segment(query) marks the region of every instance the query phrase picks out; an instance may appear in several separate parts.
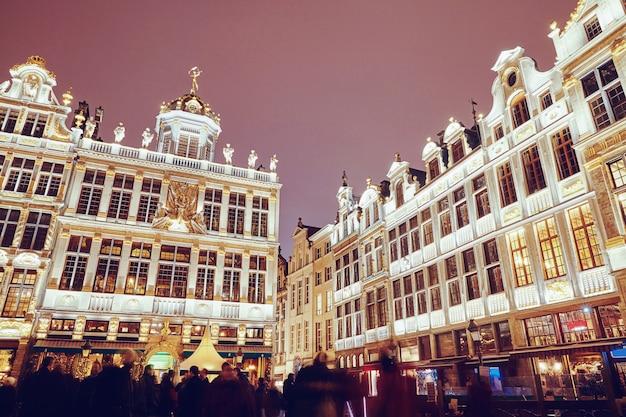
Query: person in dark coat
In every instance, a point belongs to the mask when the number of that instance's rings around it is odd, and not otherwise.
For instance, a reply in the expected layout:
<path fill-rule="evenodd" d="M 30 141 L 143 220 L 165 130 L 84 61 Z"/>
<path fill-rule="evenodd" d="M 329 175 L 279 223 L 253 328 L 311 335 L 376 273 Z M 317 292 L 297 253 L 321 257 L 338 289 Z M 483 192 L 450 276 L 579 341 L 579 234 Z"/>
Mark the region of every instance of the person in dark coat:
<path fill-rule="evenodd" d="M 177 405 L 177 393 L 173 384 L 172 379 L 175 373 L 171 370 L 167 371 L 169 372 L 163 374 L 160 386 L 159 387 L 159 411 L 158 415 L 165 417 L 170 417 L 172 412 L 176 411 Z"/>
<path fill-rule="evenodd" d="M 220 374 L 211 384 L 211 398 L 208 412 L 204 415 L 212 417 L 254 417 L 254 399 L 249 390 L 242 384 L 229 363 L 224 362 L 222 366 L 222 370 Z"/>
<path fill-rule="evenodd" d="M 380 356 L 382 369 L 381 370 L 377 385 L 378 395 L 373 402 L 373 410 L 367 414 L 376 417 L 385 417 L 389 416 L 404 417 L 408 417 L 412 416 L 411 405 L 406 378 L 402 376 L 399 368 L 394 360 L 390 357 L 381 352 Z"/>
<path fill-rule="evenodd" d="M 289 417 L 288 411 L 289 409 L 289 404 L 291 400 L 293 394 L 293 390 L 295 382 L 295 376 L 293 373 L 289 373 L 287 378 L 284 382 L 283 387 L 283 408 L 285 412 L 286 417 Z"/>
<path fill-rule="evenodd" d="M 13 377 L 7 377 L 2 380 L 2 384 L 0 386 L 0 417 L 14 417 L 16 414 L 16 379 Z"/>
<path fill-rule="evenodd" d="M 258 385 L 254 393 L 255 403 L 256 417 L 263 417 L 263 410 L 265 405 L 264 402 L 267 390 L 267 386 L 263 377 L 258 378 Z"/>
<path fill-rule="evenodd" d="M 82 380 L 79 385 L 76 393 L 74 402 L 75 416 L 80 417 L 90 417 L 89 412 L 89 407 L 95 388 L 97 376 L 98 376 L 102 369 L 102 365 L 99 361 L 95 361 L 92 365 L 90 376 Z"/>
<path fill-rule="evenodd" d="M 341 417 L 347 400 L 345 388 L 338 383 L 333 373 L 328 368 L 326 364 L 327 356 L 325 352 L 319 352 L 314 360 L 313 365 L 305 367 L 299 372 L 295 382 L 292 399 L 290 399 L 290 403 L 288 411 L 291 416 L 304 417 Z"/>
<path fill-rule="evenodd" d="M 134 394 L 135 412 L 133 417 L 152 417 L 156 416 L 158 405 L 158 394 L 154 376 L 154 370 L 152 365 L 145 365 L 144 372 L 141 378 L 136 385 L 137 388 Z"/>
<path fill-rule="evenodd" d="M 89 409 L 91 417 L 132 417 L 133 403 L 133 382 L 131 376 L 131 371 L 135 361 L 137 360 L 137 355 L 135 351 L 129 349 L 121 352 L 123 363 L 122 367 L 115 366 L 113 363 L 107 363 L 96 379 L 94 390 Z"/>
<path fill-rule="evenodd" d="M 189 372 L 190 375 L 180 389 L 178 393 L 178 417 L 197 417 L 203 415 L 205 401 L 203 397 L 205 390 L 205 384 L 199 376 L 199 368 L 195 365 L 190 367 Z"/>
<path fill-rule="evenodd" d="M 52 356 L 48 356 L 43 359 L 41 366 L 38 371 L 28 376 L 22 382 L 18 394 L 18 400 L 21 406 L 19 413 L 21 417 L 38 417 L 42 416 L 51 417 L 64 417 L 68 414 L 66 409 L 71 402 L 67 396 L 66 381 L 62 373 L 56 369 L 57 363 Z"/>
<path fill-rule="evenodd" d="M 482 380 L 478 381 L 475 381 L 471 383 L 468 390 L 467 407 L 464 413 L 464 416 L 469 417 L 493 417 L 492 400 L 492 392 L 488 383 Z"/>

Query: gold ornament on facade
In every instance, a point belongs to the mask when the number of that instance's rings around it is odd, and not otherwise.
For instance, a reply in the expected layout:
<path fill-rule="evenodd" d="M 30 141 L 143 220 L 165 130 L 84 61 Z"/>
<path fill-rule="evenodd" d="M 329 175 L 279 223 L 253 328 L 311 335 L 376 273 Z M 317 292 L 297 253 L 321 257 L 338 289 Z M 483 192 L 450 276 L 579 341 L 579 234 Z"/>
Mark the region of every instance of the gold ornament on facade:
<path fill-rule="evenodd" d="M 626 41 L 622 36 L 614 41 L 611 47 L 611 50 L 613 57 L 618 57 L 623 54 L 626 49 Z"/>
<path fill-rule="evenodd" d="M 575 86 L 575 85 L 580 81 L 571 74 L 569 74 L 564 77 L 563 86 L 565 89 L 569 89 Z"/>
<path fill-rule="evenodd" d="M 153 221 L 152 227 L 157 229 L 181 231 L 195 233 L 206 234 L 206 229 L 203 212 L 197 210 L 198 190 L 198 185 L 194 185 L 172 181 L 168 189 L 168 194 L 166 203 L 161 203 Z"/>
<path fill-rule="evenodd" d="M 565 31 L 567 31 L 572 24 L 579 18 L 585 6 L 586 2 L 586 0 L 579 0 L 575 10 L 571 13 L 570 18 L 566 24 L 564 30 Z"/>
<path fill-rule="evenodd" d="M 73 95 L 71 94 L 72 90 L 72 89 L 71 85 L 62 96 L 63 98 L 63 104 L 66 106 L 70 106 L 73 100 Z"/>

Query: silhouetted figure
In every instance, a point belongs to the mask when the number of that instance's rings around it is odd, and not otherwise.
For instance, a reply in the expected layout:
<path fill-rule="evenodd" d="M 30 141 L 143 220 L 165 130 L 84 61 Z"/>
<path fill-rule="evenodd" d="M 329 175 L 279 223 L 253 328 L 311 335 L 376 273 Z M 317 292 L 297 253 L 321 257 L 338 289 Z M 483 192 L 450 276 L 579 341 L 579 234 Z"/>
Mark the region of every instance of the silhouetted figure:
<path fill-rule="evenodd" d="M 492 392 L 488 383 L 481 380 L 472 382 L 468 390 L 467 405 L 464 416 L 469 417 L 493 417 L 492 400 Z"/>
<path fill-rule="evenodd" d="M 367 414 L 376 417 L 386 417 L 390 416 L 399 417 L 408 417 L 412 415 L 411 408 L 411 404 L 407 387 L 406 378 L 402 376 L 400 370 L 392 357 L 381 354 L 381 371 L 377 386 L 378 395 L 373 402 L 373 410 Z"/>
<path fill-rule="evenodd" d="M 285 412 L 286 417 L 289 417 L 288 411 L 290 402 L 292 401 L 294 385 L 295 385 L 295 376 L 293 373 L 289 373 L 287 378 L 284 382 L 283 387 L 283 408 Z"/>
<path fill-rule="evenodd" d="M 238 378 L 230 364 L 226 362 L 222 366 L 222 370 L 220 374 L 211 384 L 211 397 L 210 406 L 206 416 L 215 417 L 254 417 L 254 399 L 249 390 Z"/>
<path fill-rule="evenodd" d="M 64 417 L 67 413 L 67 409 L 71 402 L 67 396 L 66 385 L 65 378 L 59 370 L 55 370 L 56 362 L 53 357 L 49 356 L 44 358 L 38 371 L 26 377 L 22 382 L 17 396 L 21 406 L 19 413 L 21 417 L 38 417 L 42 416 L 51 417 Z"/>
<path fill-rule="evenodd" d="M 326 364 L 327 356 L 325 352 L 319 352 L 314 360 L 313 365 L 304 368 L 299 372 L 294 385 L 293 396 L 289 401 L 289 407 L 288 411 L 291 416 L 304 417 L 342 417 L 343 411 L 346 400 L 345 388 L 338 384 L 333 374 L 328 368 Z"/>
<path fill-rule="evenodd" d="M 91 371 L 89 376 L 81 381 L 77 390 L 74 403 L 75 405 L 75 415 L 78 417 L 90 417 L 89 411 L 90 402 L 95 389 L 97 377 L 102 370 L 102 366 L 99 361 L 95 361 L 92 365 Z"/>
<path fill-rule="evenodd" d="M 205 401 L 203 394 L 205 387 L 205 383 L 199 378 L 199 368 L 195 365 L 190 367 L 188 374 L 190 375 L 180 389 L 178 393 L 178 411 L 177 416 L 182 417 L 197 417 L 203 415 Z"/>
<path fill-rule="evenodd" d="M 91 417 L 132 417 L 133 401 L 133 382 L 131 376 L 131 371 L 135 361 L 137 360 L 137 355 L 135 351 L 129 349 L 121 352 L 123 364 L 121 368 L 111 362 L 107 362 L 96 379 L 94 391 L 89 408 Z"/>
<path fill-rule="evenodd" d="M 133 396 L 134 400 L 135 408 L 133 417 L 152 417 L 157 414 L 158 406 L 158 392 L 155 382 L 153 365 L 146 365 L 142 376 L 136 385 L 136 389 Z"/>
<path fill-rule="evenodd" d="M 278 417 L 282 408 L 282 400 L 280 392 L 274 387 L 266 389 L 266 396 L 265 394 L 264 404 L 263 408 L 265 413 L 265 417 Z"/>
<path fill-rule="evenodd" d="M 16 414 L 16 379 L 13 377 L 5 377 L 0 385 L 0 417 L 14 417 Z"/>
<path fill-rule="evenodd" d="M 258 386 L 254 393 L 255 403 L 255 408 L 257 417 L 263 417 L 264 402 L 267 388 L 264 378 L 260 377 L 258 380 Z"/>
<path fill-rule="evenodd" d="M 172 380 L 174 374 L 175 373 L 171 370 L 163 374 L 161 382 L 159 389 L 159 411 L 158 415 L 165 417 L 170 417 L 172 412 L 176 411 L 177 405 L 177 394 L 174 387 Z"/>

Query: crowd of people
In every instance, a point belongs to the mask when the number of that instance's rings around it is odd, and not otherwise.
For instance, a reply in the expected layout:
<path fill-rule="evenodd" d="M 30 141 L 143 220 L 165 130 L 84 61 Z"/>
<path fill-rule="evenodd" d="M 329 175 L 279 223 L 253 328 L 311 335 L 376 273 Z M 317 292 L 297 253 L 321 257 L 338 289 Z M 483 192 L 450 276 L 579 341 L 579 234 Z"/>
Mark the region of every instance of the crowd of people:
<path fill-rule="evenodd" d="M 138 357 L 133 350 L 122 351 L 122 366 L 106 361 L 93 363 L 90 376 L 80 381 L 62 371 L 53 357 L 45 357 L 38 371 L 25 377 L 16 389 L 15 378 L 5 378 L 0 389 L 0 417 L 273 417 L 362 417 L 367 387 L 354 376 L 343 370 L 329 369 L 326 364 L 327 358 L 324 352 L 319 352 L 312 365 L 300 369 L 297 375 L 289 374 L 283 385 L 282 394 L 261 377 L 254 386 L 244 373 L 227 362 L 223 363 L 220 374 L 210 382 L 208 372 L 192 365 L 179 383 L 175 384 L 175 375 L 171 370 L 162 374 L 159 383 L 151 365 L 146 365 L 140 378 L 133 378 L 133 369 Z M 374 417 L 408 417 L 416 414 L 409 393 L 411 389 L 392 358 L 382 355 L 382 366 L 378 387 L 378 397 L 370 399 L 367 414 Z M 468 415 L 483 416 L 490 404 L 482 397 Z"/>

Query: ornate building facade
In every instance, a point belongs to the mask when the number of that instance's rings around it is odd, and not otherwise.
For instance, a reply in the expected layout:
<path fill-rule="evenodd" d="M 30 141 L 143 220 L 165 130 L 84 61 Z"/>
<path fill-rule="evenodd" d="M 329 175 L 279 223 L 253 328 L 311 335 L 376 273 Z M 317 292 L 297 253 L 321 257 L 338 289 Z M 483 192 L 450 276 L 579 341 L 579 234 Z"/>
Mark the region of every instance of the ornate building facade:
<path fill-rule="evenodd" d="M 40 57 L 30 57 L 26 63 L 11 68 L 11 80 L 0 85 L 0 306 L 0 372 L 16 375 L 36 364 L 43 354 L 55 354 L 70 367 L 78 364 L 81 347 L 89 340 L 91 360 L 127 347 L 142 351 L 144 363 L 153 363 L 157 369 L 174 368 L 196 348 L 203 334 L 208 331 L 219 353 L 235 362 L 235 356 L 260 374 L 269 371 L 274 324 L 274 288 L 279 264 L 278 223 L 280 192 L 275 160 L 270 173 L 256 169 L 256 153 L 251 151 L 246 168 L 232 166 L 232 149 L 229 144 L 223 149 L 224 163 L 215 162 L 215 152 L 221 128 L 219 116 L 195 93 L 198 71 L 190 71 L 193 81 L 190 92 L 161 106 L 154 133 L 146 128 L 139 148 L 124 145 L 125 130 L 121 122 L 108 142 L 96 138 L 103 111 L 96 111 L 98 118 L 86 117 L 86 103 L 81 103 L 71 128 L 66 127 L 71 110 L 72 92 L 66 92 L 61 103 L 54 96 L 55 77 Z"/>
<path fill-rule="evenodd" d="M 430 396 L 433 383 L 452 392 L 479 374 L 489 378 L 497 395 L 554 399 L 613 398 L 626 388 L 622 345 L 626 338 L 624 288 L 626 217 L 624 124 L 626 100 L 621 81 L 626 79 L 625 39 L 626 5 L 620 0 L 581 0 L 564 29 L 553 23 L 551 35 L 557 54 L 556 66 L 542 73 L 520 47 L 501 53 L 492 70 L 497 74 L 492 86 L 493 104 L 489 114 L 479 117 L 470 129 L 453 119 L 435 139 L 428 139 L 421 156 L 427 170 L 414 170 L 397 154 L 383 182 L 375 187 L 369 180 L 361 198 L 356 198 L 345 180 L 338 192 L 339 212 L 331 234 L 334 285 L 333 310 L 336 322 L 333 351 L 336 366 L 367 375 L 374 393 L 379 348 L 392 337 L 404 371 L 416 377 L 418 393 Z M 287 280 L 315 272 L 295 265 Z M 286 338 L 287 350 L 306 336 L 296 334 Z M 289 301 L 298 309 L 299 297 Z"/>

